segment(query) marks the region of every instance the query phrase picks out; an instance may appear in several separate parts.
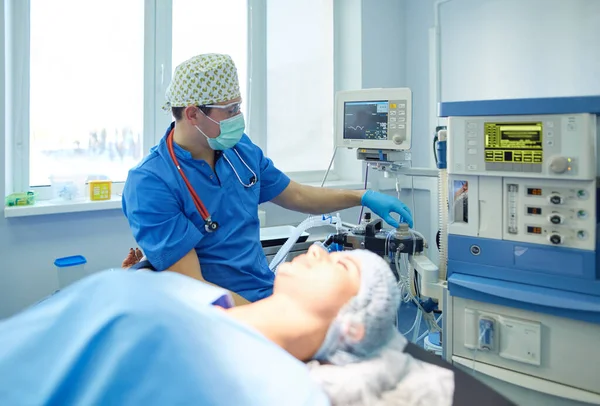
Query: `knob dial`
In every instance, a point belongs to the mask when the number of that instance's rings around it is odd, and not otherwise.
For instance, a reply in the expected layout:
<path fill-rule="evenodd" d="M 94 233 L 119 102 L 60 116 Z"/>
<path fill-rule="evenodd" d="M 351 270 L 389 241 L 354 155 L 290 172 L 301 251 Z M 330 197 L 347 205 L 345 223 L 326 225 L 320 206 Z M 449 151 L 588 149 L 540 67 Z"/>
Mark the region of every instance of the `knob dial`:
<path fill-rule="evenodd" d="M 564 218 L 562 215 L 558 214 L 553 214 L 549 216 L 548 217 L 548 221 L 549 219 L 550 223 L 558 225 L 558 224 L 562 224 L 564 222 Z"/>
<path fill-rule="evenodd" d="M 564 201 L 563 197 L 557 194 L 553 194 L 548 197 L 549 202 L 553 204 L 559 205 L 564 203 Z"/>
<path fill-rule="evenodd" d="M 402 135 L 397 134 L 393 136 L 392 139 L 395 144 L 401 144 L 404 140 L 405 136 L 404 138 Z"/>
<path fill-rule="evenodd" d="M 558 156 L 559 157 L 555 157 L 551 158 L 549 166 L 551 171 L 554 173 L 559 174 L 566 172 L 569 166 L 569 162 L 567 158 Z"/>
<path fill-rule="evenodd" d="M 562 244 L 563 240 L 563 237 L 560 235 L 555 233 L 548 235 L 548 239 L 552 244 L 557 245 Z"/>

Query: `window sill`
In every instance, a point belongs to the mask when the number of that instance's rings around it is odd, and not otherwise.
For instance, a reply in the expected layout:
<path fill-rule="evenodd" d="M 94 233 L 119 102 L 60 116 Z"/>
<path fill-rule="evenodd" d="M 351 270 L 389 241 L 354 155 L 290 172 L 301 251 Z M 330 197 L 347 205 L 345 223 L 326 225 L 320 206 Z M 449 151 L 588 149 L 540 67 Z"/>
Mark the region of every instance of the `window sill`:
<path fill-rule="evenodd" d="M 121 209 L 122 205 L 122 197 L 118 195 L 109 200 L 103 201 L 94 201 L 62 202 L 40 201 L 33 205 L 29 206 L 7 207 L 4 208 L 4 218 L 33 216 L 55 214 L 83 212 L 108 210 Z"/>
<path fill-rule="evenodd" d="M 40 201 L 31 206 L 4 207 L 4 217 L 8 218 L 71 213 L 110 210 L 121 209 L 122 205 L 122 199 L 120 195 L 116 195 L 111 200 L 103 201 L 94 201 L 64 202 Z M 324 188 L 359 190 L 364 189 L 364 183 L 358 181 L 338 180 L 325 182 Z M 320 187 L 322 182 L 303 182 L 303 184 L 311 186 Z M 259 217 L 261 224 L 265 224 L 264 211 L 259 211 Z M 369 183 L 366 188 L 370 187 Z"/>
<path fill-rule="evenodd" d="M 334 181 L 327 181 L 324 185 L 325 188 L 337 189 L 360 190 L 365 189 L 365 183 L 360 181 L 342 180 L 336 180 Z M 303 185 L 311 186 L 316 187 L 320 187 L 322 182 L 302 182 Z M 371 186 L 370 182 L 367 183 L 367 189 Z"/>

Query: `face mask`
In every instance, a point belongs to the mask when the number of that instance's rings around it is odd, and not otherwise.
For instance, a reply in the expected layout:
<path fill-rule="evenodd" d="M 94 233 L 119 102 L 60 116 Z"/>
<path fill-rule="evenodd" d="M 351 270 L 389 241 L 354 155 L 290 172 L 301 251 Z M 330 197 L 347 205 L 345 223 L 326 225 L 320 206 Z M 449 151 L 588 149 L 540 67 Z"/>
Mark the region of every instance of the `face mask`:
<path fill-rule="evenodd" d="M 226 150 L 232 148 L 239 142 L 243 135 L 245 128 L 245 123 L 243 114 L 240 113 L 235 116 L 222 121 L 218 122 L 207 116 L 210 120 L 219 125 L 220 129 L 220 135 L 215 138 L 207 137 L 198 126 L 195 126 L 200 133 L 206 137 L 209 147 L 214 150 Z"/>

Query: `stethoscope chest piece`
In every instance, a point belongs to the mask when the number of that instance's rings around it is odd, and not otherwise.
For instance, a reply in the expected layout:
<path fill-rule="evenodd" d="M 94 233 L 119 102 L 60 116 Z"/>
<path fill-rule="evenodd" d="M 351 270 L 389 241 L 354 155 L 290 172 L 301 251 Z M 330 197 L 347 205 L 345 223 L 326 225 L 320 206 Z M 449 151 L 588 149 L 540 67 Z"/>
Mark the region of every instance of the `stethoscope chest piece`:
<path fill-rule="evenodd" d="M 210 218 L 205 221 L 205 230 L 209 233 L 211 233 L 215 231 L 219 228 L 219 224 L 218 223 L 213 221 Z"/>

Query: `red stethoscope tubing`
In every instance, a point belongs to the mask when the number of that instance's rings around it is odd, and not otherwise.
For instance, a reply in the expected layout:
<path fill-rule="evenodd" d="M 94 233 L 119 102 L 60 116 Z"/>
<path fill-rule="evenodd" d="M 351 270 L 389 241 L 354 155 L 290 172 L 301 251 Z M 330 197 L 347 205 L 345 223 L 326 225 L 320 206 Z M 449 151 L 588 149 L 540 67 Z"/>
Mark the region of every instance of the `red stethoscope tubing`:
<path fill-rule="evenodd" d="M 210 216 L 207 210 L 202 201 L 195 191 L 179 164 L 173 148 L 173 137 L 174 129 L 168 134 L 166 142 L 170 156 L 178 171 L 181 177 L 184 181 L 190 194 L 199 213 L 202 217 L 205 222 L 210 222 Z"/>

